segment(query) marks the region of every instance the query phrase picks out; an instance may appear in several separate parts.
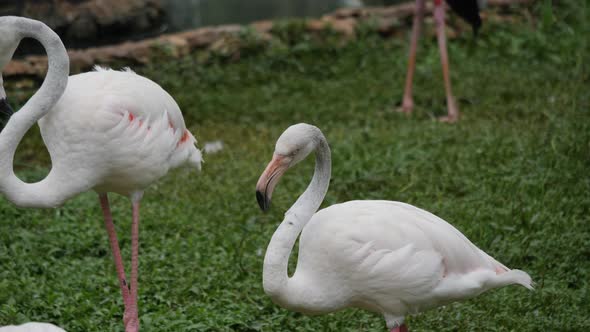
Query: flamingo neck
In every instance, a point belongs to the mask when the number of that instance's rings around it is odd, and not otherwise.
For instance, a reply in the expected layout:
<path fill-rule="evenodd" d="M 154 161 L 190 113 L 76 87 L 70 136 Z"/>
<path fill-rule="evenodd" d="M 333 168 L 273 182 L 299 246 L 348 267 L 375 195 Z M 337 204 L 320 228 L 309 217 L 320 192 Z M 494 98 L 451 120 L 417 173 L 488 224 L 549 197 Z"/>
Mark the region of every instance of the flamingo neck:
<path fill-rule="evenodd" d="M 331 153 L 325 137 L 319 132 L 314 139 L 316 143 L 316 162 L 314 174 L 310 184 L 304 192 L 286 213 L 284 219 L 273 235 L 265 255 L 263 271 L 263 286 L 266 293 L 277 303 L 287 307 L 297 307 L 306 299 L 297 299 L 302 292 L 298 291 L 299 284 L 295 285 L 288 275 L 288 263 L 290 254 L 300 233 L 320 206 L 327 192 L 331 174 Z"/>
<path fill-rule="evenodd" d="M 0 28 L 11 33 L 16 45 L 24 38 L 29 37 L 38 40 L 45 48 L 48 58 L 48 71 L 42 86 L 26 103 L 19 112 L 13 114 L 5 127 L 0 133 L 0 192 L 16 205 L 26 207 L 53 207 L 59 205 L 66 199 L 77 193 L 71 186 L 74 181 L 69 180 L 54 167 L 46 178 L 38 183 L 28 184 L 21 181 L 15 174 L 13 168 L 14 155 L 18 145 L 28 130 L 41 118 L 50 111 L 62 95 L 66 88 L 69 72 L 69 60 L 67 52 L 58 35 L 43 23 L 25 18 L 9 17 L 0 17 Z M 8 57 L 13 56 L 11 51 Z"/>

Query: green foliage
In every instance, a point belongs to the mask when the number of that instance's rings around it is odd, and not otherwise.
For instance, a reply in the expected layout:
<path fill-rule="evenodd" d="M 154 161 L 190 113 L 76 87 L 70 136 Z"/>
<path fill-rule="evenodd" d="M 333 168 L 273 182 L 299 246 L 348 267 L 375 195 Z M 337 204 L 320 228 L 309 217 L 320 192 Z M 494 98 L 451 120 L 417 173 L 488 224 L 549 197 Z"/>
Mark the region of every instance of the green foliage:
<path fill-rule="evenodd" d="M 275 22 L 271 31 L 272 34 L 276 36 L 284 43 L 290 46 L 296 45 L 298 43 L 303 39 L 305 39 L 309 37 L 307 33 L 306 21 L 301 19 L 293 19 L 289 20 L 284 20 Z"/>
<path fill-rule="evenodd" d="M 534 293 L 515 286 L 493 291 L 467 302 L 451 304 L 408 319 L 414 331 L 590 331 L 590 176 L 590 96 L 584 19 L 566 3 L 547 12 L 541 5 L 532 9 L 536 24 L 487 25 L 473 47 L 470 33 L 449 43 L 454 87 L 464 117 L 454 126 L 432 120 L 446 111 L 437 47 L 432 39 L 421 43 L 415 85 L 415 115 L 407 117 L 393 111 L 403 92 L 407 47 L 398 40 L 382 40 L 368 35 L 344 47 L 297 40 L 298 27 L 285 27 L 284 48 L 271 47 L 229 65 L 214 59 L 203 65 L 196 57 L 156 63 L 139 71 L 162 85 L 178 102 L 200 143 L 221 138 L 227 147 L 220 154 L 208 155 L 201 174 L 186 170 L 176 171 L 149 189 L 142 205 L 140 287 L 140 312 L 143 331 L 386 331 L 382 318 L 358 309 L 314 317 L 289 312 L 274 305 L 261 289 L 261 273 L 264 250 L 284 212 L 305 188 L 313 170 L 313 159 L 289 172 L 277 188 L 269 214 L 260 213 L 253 193 L 256 180 L 271 157 L 275 140 L 288 125 L 299 122 L 313 123 L 323 129 L 333 151 L 333 178 L 324 206 L 352 199 L 383 199 L 404 201 L 426 209 L 453 223 L 477 245 L 507 265 L 528 271 L 537 283 Z M 122 304 L 96 194 L 86 193 L 55 210 L 20 209 L 0 200 L 0 325 L 34 320 L 55 322 L 70 331 L 122 331 Z M 17 164 L 21 177 L 34 180 L 46 172 L 47 158 L 35 158 L 43 149 L 38 136 L 31 136 L 18 153 Z M 113 196 L 113 209 L 125 258 L 129 256 L 131 208 L 127 199 Z"/>

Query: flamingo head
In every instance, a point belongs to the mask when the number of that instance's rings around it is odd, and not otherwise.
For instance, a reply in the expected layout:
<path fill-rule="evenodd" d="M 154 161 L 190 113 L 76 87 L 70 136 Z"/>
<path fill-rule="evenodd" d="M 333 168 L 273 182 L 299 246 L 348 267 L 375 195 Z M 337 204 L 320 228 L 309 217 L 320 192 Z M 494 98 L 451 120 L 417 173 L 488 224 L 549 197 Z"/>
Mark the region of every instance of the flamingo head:
<path fill-rule="evenodd" d="M 318 138 L 321 132 L 317 127 L 310 125 L 302 123 L 288 127 L 282 134 L 277 141 L 272 159 L 260 177 L 256 187 L 256 195 L 259 206 L 265 212 L 269 210 L 273 191 L 279 180 L 286 171 L 307 157 L 316 147 L 318 143 Z"/>

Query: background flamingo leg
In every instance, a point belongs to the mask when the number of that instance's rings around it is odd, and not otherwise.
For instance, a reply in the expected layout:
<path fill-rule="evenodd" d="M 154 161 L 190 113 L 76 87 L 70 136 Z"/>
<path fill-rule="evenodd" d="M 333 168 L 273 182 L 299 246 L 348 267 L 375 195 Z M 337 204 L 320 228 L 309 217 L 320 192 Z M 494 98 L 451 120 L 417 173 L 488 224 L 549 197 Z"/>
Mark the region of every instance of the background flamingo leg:
<path fill-rule="evenodd" d="M 412 88 L 415 69 L 417 47 L 419 38 L 421 31 L 424 18 L 425 6 L 425 0 L 416 0 L 415 11 L 413 22 L 413 26 L 409 54 L 407 72 L 404 93 L 401 110 L 399 111 L 407 113 L 411 113 L 413 109 L 413 103 Z"/>
<path fill-rule="evenodd" d="M 445 10 L 443 2 L 439 0 L 435 0 L 434 16 L 436 25 L 436 31 L 439 47 L 444 80 L 448 115 L 439 119 L 444 122 L 456 122 L 459 116 L 459 112 L 452 94 L 450 76 L 450 71 L 447 51 L 445 31 Z"/>
<path fill-rule="evenodd" d="M 126 279 L 122 258 L 117 238 L 115 227 L 114 225 L 107 194 L 99 194 L 100 204 L 104 215 L 105 225 L 114 259 L 122 295 L 125 308 L 124 321 L 125 323 L 129 318 L 129 307 L 131 304 L 131 300 L 129 292 L 129 285 Z"/>
<path fill-rule="evenodd" d="M 406 325 L 404 324 L 401 325 L 396 327 L 391 330 L 390 332 L 408 332 L 408 329 Z"/>

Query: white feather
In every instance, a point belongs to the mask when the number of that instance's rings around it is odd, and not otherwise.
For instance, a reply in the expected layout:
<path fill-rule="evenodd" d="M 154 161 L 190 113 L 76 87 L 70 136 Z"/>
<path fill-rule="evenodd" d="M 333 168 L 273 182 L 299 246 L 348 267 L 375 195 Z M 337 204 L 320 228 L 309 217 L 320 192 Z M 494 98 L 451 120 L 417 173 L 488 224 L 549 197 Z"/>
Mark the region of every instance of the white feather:
<path fill-rule="evenodd" d="M 0 327 L 0 332 L 64 332 L 66 331 L 54 325 L 46 323 L 27 323 L 22 325 L 16 326 L 12 325 L 10 326 Z"/>
<path fill-rule="evenodd" d="M 224 145 L 223 141 L 219 140 L 214 141 L 206 142 L 205 142 L 203 146 L 203 152 L 209 154 L 214 154 L 219 152 L 223 150 L 224 146 Z"/>
<path fill-rule="evenodd" d="M 186 129 L 181 112 L 173 98 L 154 82 L 128 70 L 116 71 L 99 67 L 92 72 L 71 76 L 64 94 L 50 112 L 39 121 L 40 128 L 53 162 L 63 167 L 58 169 L 74 179 L 87 178 L 92 184 L 92 188 L 100 192 L 114 192 L 126 195 L 138 190 L 142 190 L 174 168 L 188 162 L 197 168 L 199 164 L 194 156 L 200 156 L 193 137 Z M 180 142 L 186 131 L 188 140 Z"/>

